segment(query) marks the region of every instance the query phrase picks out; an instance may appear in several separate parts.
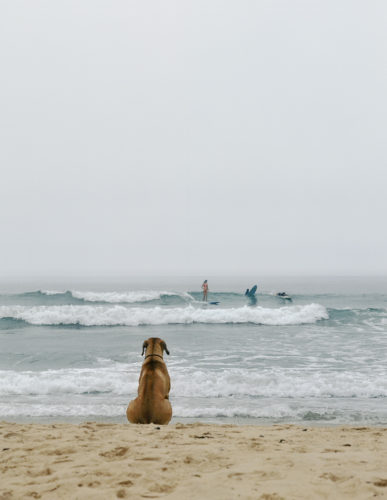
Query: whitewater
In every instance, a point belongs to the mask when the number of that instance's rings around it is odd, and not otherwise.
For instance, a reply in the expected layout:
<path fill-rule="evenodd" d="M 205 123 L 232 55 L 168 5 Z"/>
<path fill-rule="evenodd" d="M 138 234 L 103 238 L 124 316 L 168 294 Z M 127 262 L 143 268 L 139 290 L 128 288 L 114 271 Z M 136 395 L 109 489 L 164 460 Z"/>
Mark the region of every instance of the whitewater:
<path fill-rule="evenodd" d="M 192 281 L 132 284 L 67 287 L 61 286 L 0 291 L 0 418 L 18 421 L 79 421 L 87 419 L 124 422 L 126 405 L 135 395 L 142 361 L 141 348 L 143 340 L 154 335 L 166 341 L 171 354 L 165 357 L 171 379 L 171 399 L 174 421 L 197 421 L 251 423 L 289 422 L 387 424 L 387 297 L 384 282 L 362 281 L 344 283 L 339 279 L 316 283 L 293 279 L 286 284 L 286 292 L 292 296 L 292 302 L 281 300 L 275 293 L 283 290 L 275 280 L 258 286 L 256 300 L 244 296 L 245 282 L 229 284 L 210 281 L 210 301 L 218 304 L 203 303 L 199 286 Z"/>
<path fill-rule="evenodd" d="M 182 308 L 171 307 L 166 309 L 159 306 L 152 308 L 129 308 L 118 305 L 111 307 L 98 306 L 94 307 L 66 305 L 60 306 L 38 306 L 34 307 L 18 306 L 0 306 L 0 320 L 4 318 L 22 320 L 28 323 L 38 325 L 71 325 L 94 326 L 105 326 L 124 325 L 128 326 L 147 325 L 182 324 L 199 323 L 247 323 L 277 325 L 285 325 L 311 323 L 323 318 L 328 319 L 328 314 L 325 308 L 317 304 L 311 304 L 303 306 L 292 306 L 275 309 L 259 307 L 253 308 L 247 306 L 226 309 L 218 308 L 212 310 L 189 306 Z"/>

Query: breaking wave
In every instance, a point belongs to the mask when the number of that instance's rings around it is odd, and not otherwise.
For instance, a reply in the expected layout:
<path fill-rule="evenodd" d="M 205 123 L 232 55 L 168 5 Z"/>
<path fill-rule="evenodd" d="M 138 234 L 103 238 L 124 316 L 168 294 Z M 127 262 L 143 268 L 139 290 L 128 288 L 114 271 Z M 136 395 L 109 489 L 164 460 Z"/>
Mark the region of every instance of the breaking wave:
<path fill-rule="evenodd" d="M 209 370 L 193 370 L 175 367 L 169 364 L 168 368 L 172 381 L 171 398 L 181 398 L 189 400 L 201 399 L 203 404 L 204 399 L 225 398 L 231 401 L 242 397 L 244 401 L 256 401 L 256 405 L 260 406 L 259 398 L 387 398 L 387 381 L 385 371 L 376 373 L 368 371 L 355 373 L 351 371 L 335 372 L 314 371 L 298 369 L 272 369 L 255 370 L 240 368 L 233 368 L 221 371 Z M 111 365 L 91 368 L 66 368 L 54 370 L 29 371 L 0 370 L 0 393 L 2 397 L 14 395 L 32 396 L 45 395 L 95 395 L 134 396 L 137 390 L 140 363 L 112 363 Z"/>
<path fill-rule="evenodd" d="M 147 290 L 140 291 L 112 292 L 104 292 L 82 291 L 73 290 L 64 292 L 46 290 L 42 290 L 35 293 L 43 295 L 50 296 L 56 295 L 57 296 L 70 295 L 74 298 L 86 302 L 127 303 L 148 302 L 161 299 L 163 297 L 177 297 L 187 300 L 193 299 L 188 293 L 183 293 L 167 291 Z"/>
<path fill-rule="evenodd" d="M 121 305 L 107 306 L 68 305 L 52 306 L 23 306 L 19 305 L 5 306 L 0 306 L 0 319 L 22 320 L 32 325 L 70 325 L 93 326 L 127 326 L 150 325 L 183 324 L 201 323 L 216 324 L 250 323 L 265 325 L 293 325 L 314 323 L 320 320 L 329 318 L 327 310 L 324 306 L 312 303 L 307 305 L 276 308 L 251 307 L 245 306 L 237 308 L 201 308 L 192 306 L 164 308 L 160 307 L 126 307 Z"/>

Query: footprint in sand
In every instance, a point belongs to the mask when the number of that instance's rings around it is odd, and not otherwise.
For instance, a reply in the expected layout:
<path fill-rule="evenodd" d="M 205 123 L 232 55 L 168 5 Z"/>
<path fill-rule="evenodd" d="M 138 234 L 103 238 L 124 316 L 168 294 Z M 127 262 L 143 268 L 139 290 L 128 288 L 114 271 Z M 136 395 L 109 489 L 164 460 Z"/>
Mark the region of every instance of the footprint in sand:
<path fill-rule="evenodd" d="M 233 478 L 238 480 L 242 480 L 242 476 L 245 474 L 239 472 L 236 472 L 228 474 L 228 478 Z"/>
<path fill-rule="evenodd" d="M 333 482 L 341 482 L 345 481 L 349 479 L 354 476 L 346 476 L 348 477 L 343 476 L 339 476 L 335 474 L 328 472 L 330 473 L 325 473 L 320 475 L 320 477 L 324 479 L 328 479 L 332 481 Z"/>
<path fill-rule="evenodd" d="M 156 493 L 168 493 L 172 492 L 175 488 L 175 485 L 167 484 L 155 484 L 149 488 L 149 491 Z"/>
<path fill-rule="evenodd" d="M 372 483 L 376 486 L 381 487 L 387 487 L 387 479 L 380 479 L 377 481 Z"/>
<path fill-rule="evenodd" d="M 27 474 L 32 477 L 35 477 L 46 476 L 50 475 L 54 472 L 49 468 L 47 466 L 47 468 L 37 471 L 27 471 Z"/>
<path fill-rule="evenodd" d="M 125 456 L 129 449 L 128 447 L 117 447 L 113 449 L 108 451 L 99 453 L 100 456 L 107 458 L 112 458 L 110 459 L 119 458 Z"/>
<path fill-rule="evenodd" d="M 41 454 L 47 455 L 49 456 L 56 455 L 58 456 L 72 454 L 76 452 L 77 451 L 73 448 L 64 448 L 62 449 L 57 449 L 49 451 L 42 451 Z"/>
<path fill-rule="evenodd" d="M 124 480 L 126 481 L 120 481 L 118 484 L 122 486 L 132 486 L 134 484 L 133 481 L 129 480 Z"/>
<path fill-rule="evenodd" d="M 94 488 L 99 486 L 102 484 L 98 481 L 94 481 L 90 482 L 86 485 L 90 488 Z"/>
<path fill-rule="evenodd" d="M 12 490 L 8 490 L 10 491 L 5 491 L 2 493 L 0 493 L 0 500 L 12 500 L 14 498 Z"/>

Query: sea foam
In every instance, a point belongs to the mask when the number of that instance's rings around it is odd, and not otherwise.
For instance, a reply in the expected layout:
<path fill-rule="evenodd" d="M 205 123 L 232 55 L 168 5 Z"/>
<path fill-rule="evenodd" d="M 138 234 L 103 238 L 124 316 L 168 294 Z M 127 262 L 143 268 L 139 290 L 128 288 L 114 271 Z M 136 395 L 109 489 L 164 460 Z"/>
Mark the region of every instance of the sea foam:
<path fill-rule="evenodd" d="M 225 398 L 229 400 L 241 398 L 245 401 L 254 400 L 258 406 L 261 398 L 387 398 L 387 381 L 384 373 L 342 371 L 341 373 L 295 369 L 267 369 L 255 370 L 240 368 L 233 368 L 220 370 L 197 370 L 168 366 L 172 384 L 171 391 L 171 398 L 185 398 L 188 402 L 192 399 Z M 0 397 L 16 395 L 22 396 L 63 395 L 103 395 L 107 399 L 111 396 L 121 396 L 134 397 L 138 387 L 138 378 L 141 363 L 128 364 L 122 363 L 113 365 L 90 368 L 65 368 L 56 370 L 28 371 L 0 370 Z"/>
<path fill-rule="evenodd" d="M 157 300 L 163 297 L 180 297 L 186 300 L 192 300 L 192 297 L 186 292 L 177 292 L 152 290 L 117 292 L 105 292 L 83 291 L 75 290 L 65 291 L 45 290 L 41 290 L 40 293 L 47 296 L 56 295 L 63 295 L 70 293 L 75 298 L 88 302 L 125 303 L 147 302 Z"/>
<path fill-rule="evenodd" d="M 107 326 L 122 325 L 127 326 L 150 325 L 182 324 L 203 323 L 216 324 L 249 323 L 267 325 L 292 325 L 312 323 L 329 317 L 326 308 L 321 305 L 312 303 L 307 305 L 276 308 L 251 307 L 245 306 L 237 308 L 205 308 L 189 306 L 169 308 L 155 307 L 151 308 L 127 307 L 121 305 L 107 306 L 68 305 L 54 306 L 0 306 L 0 318 L 11 318 L 17 320 L 22 320 L 33 325 L 71 325 L 94 326 Z"/>

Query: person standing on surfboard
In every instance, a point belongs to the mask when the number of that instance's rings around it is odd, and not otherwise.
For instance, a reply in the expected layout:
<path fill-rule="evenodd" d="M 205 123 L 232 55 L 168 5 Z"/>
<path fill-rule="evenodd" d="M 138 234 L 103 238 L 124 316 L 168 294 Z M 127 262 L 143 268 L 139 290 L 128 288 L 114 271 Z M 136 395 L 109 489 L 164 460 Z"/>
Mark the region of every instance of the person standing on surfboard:
<path fill-rule="evenodd" d="M 207 280 L 204 280 L 203 285 L 202 283 L 203 297 L 203 301 L 207 301 L 208 289 L 208 285 Z"/>

